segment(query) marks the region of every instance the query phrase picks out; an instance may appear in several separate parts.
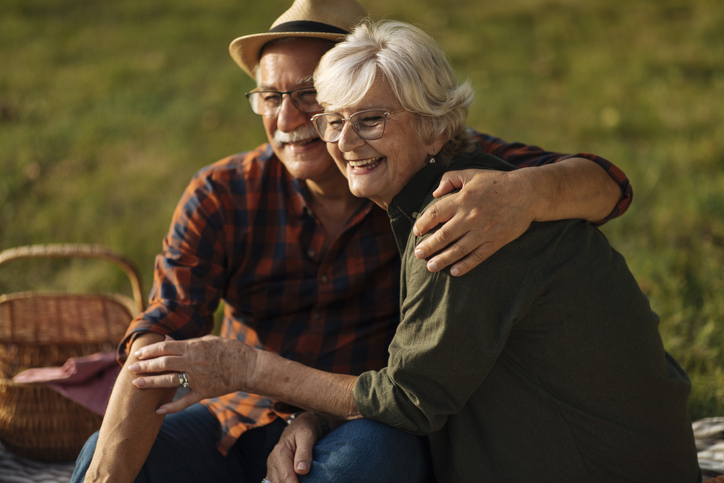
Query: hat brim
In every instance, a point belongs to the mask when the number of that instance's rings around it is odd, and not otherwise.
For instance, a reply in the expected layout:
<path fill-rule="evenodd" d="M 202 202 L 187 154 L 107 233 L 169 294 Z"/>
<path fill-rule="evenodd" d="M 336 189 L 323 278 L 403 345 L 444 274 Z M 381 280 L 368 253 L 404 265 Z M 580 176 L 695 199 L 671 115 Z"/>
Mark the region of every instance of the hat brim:
<path fill-rule="evenodd" d="M 233 59 L 250 77 L 254 78 L 253 71 L 259 60 L 261 51 L 266 43 L 276 39 L 292 37 L 318 38 L 338 42 L 344 39 L 346 35 L 338 33 L 316 32 L 269 32 L 240 37 L 231 42 L 229 49 L 230 54 Z"/>

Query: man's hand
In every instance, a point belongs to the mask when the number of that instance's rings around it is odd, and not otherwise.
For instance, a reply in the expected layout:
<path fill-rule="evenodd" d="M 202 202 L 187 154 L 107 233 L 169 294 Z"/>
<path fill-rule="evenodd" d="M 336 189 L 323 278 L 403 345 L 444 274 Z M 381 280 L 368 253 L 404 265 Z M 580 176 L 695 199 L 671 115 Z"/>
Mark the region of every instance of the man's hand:
<path fill-rule="evenodd" d="M 429 271 L 436 272 L 452 264 L 450 274 L 457 277 L 468 272 L 502 247 L 524 233 L 535 218 L 534 208 L 536 204 L 525 169 L 507 172 L 471 169 L 446 173 L 433 195 L 438 198 L 456 189 L 463 189 L 440 200 L 419 217 L 413 229 L 416 236 L 423 235 L 440 224 L 444 223 L 433 235 L 418 245 L 414 253 L 419 260 L 431 257 L 426 265 Z"/>
<path fill-rule="evenodd" d="M 415 254 L 418 258 L 430 258 L 427 269 L 434 272 L 453 264 L 450 271 L 453 276 L 463 275 L 501 248 L 524 233 L 533 221 L 540 222 L 569 219 L 581 219 L 596 223 L 601 221 L 610 214 L 622 196 L 621 187 L 602 167 L 585 158 L 571 157 L 552 164 L 506 172 L 478 170 L 453 171 L 446 173 L 434 195 L 440 197 L 458 188 L 463 189 L 439 201 L 419 217 L 412 231 L 419 237 L 444 222 L 432 236 L 418 245 Z"/>
<path fill-rule="evenodd" d="M 310 472 L 313 453 L 313 447 L 319 438 L 321 432 L 316 416 L 310 412 L 301 413 L 284 431 L 279 441 L 268 458 L 267 465 L 267 478 L 273 483 L 298 483 L 297 475 L 304 475 Z"/>
<path fill-rule="evenodd" d="M 139 360 L 127 368 L 138 377 L 132 381 L 135 386 L 142 389 L 180 386 L 180 374 L 185 373 L 191 390 L 187 394 L 175 401 L 166 404 L 157 409 L 157 414 L 168 414 L 180 411 L 206 398 L 216 397 L 240 390 L 244 391 L 248 372 L 254 368 L 256 350 L 236 340 L 209 335 L 204 337 L 182 341 L 166 341 L 144 347 L 134 354 Z"/>

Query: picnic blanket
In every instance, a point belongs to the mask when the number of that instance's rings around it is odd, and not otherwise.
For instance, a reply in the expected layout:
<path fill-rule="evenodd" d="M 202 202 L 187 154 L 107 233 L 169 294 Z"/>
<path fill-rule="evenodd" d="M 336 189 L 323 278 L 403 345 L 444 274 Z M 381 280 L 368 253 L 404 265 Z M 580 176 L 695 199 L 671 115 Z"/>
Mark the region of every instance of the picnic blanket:
<path fill-rule="evenodd" d="M 698 453 L 699 465 L 704 476 L 704 480 L 724 474 L 724 417 L 716 417 L 712 418 L 708 418 L 697 421 L 692 424 Z"/>
<path fill-rule="evenodd" d="M 75 465 L 74 462 L 54 463 L 39 462 L 20 457 L 13 454 L 6 450 L 0 442 L 0 482 L 7 483 L 69 483 Z"/>
<path fill-rule="evenodd" d="M 74 462 L 58 463 L 41 463 L 16 456 L 4 449 L 0 443 L 0 482 L 7 483 L 69 483 L 74 466 Z M 704 419 L 694 422 L 693 426 L 699 458 L 699 462 L 705 481 L 724 474 L 724 417 Z"/>

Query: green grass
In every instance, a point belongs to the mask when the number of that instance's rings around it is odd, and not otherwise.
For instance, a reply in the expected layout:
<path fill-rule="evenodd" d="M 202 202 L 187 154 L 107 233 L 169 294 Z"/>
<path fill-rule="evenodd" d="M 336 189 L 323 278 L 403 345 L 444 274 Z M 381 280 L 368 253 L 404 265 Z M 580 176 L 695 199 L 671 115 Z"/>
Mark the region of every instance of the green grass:
<path fill-rule="evenodd" d="M 418 24 L 434 35 L 449 53 L 461 77 L 470 77 L 477 92 L 469 123 L 482 131 L 564 152 L 590 151 L 610 159 L 626 172 L 634 187 L 634 203 L 627 214 L 602 228 L 617 249 L 622 253 L 662 319 L 661 328 L 666 347 L 689 372 L 694 384 L 690 406 L 692 419 L 724 414 L 724 80 L 724 8 L 719 0 L 510 0 L 503 2 L 420 0 L 362 0 L 374 18 L 391 17 Z M 277 0 L 250 4 L 231 0 L 116 1 L 5 0 L 0 23 L 0 249 L 32 243 L 71 242 L 101 243 L 124 253 L 141 268 L 146 289 L 151 286 L 153 261 L 181 191 L 197 169 L 229 154 L 254 147 L 265 140 L 259 119 L 248 110 L 242 93 L 254 86 L 227 56 L 228 43 L 237 36 L 265 30 L 290 2 Z M 91 263 L 21 262 L 0 268 L 0 293 L 40 286 L 83 290 L 100 285 L 103 290 L 125 290 L 123 274 Z"/>

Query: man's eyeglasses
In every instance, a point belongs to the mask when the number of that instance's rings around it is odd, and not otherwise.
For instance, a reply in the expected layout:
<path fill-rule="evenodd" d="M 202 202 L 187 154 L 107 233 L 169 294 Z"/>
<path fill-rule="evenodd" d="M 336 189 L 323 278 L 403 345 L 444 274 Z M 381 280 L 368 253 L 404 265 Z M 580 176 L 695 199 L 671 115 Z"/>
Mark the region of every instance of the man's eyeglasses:
<path fill-rule="evenodd" d="M 306 87 L 284 92 L 265 90 L 252 91 L 245 94 L 249 102 L 254 113 L 264 116 L 276 116 L 279 112 L 285 94 L 290 96 L 292 102 L 297 109 L 304 113 L 311 113 L 323 111 L 323 109 L 317 102 L 317 95 L 315 87 Z"/>
<path fill-rule="evenodd" d="M 322 113 L 314 115 L 311 119 L 322 141 L 330 143 L 337 142 L 340 138 L 345 122 L 350 122 L 354 130 L 360 138 L 367 140 L 373 140 L 382 137 L 385 129 L 387 118 L 402 111 L 390 112 L 380 109 L 373 109 L 356 112 L 347 119 L 336 113 Z"/>

